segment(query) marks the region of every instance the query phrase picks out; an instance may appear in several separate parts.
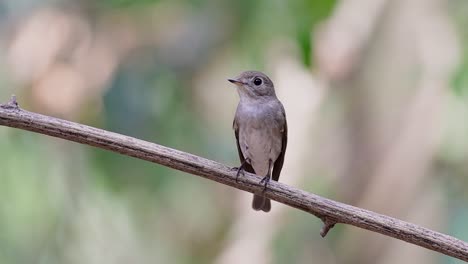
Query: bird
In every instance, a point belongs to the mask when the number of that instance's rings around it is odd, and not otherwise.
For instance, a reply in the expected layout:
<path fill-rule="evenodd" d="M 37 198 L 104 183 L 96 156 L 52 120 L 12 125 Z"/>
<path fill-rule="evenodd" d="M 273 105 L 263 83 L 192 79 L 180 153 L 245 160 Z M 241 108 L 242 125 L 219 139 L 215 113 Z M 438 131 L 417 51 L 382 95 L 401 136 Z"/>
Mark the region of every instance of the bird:
<path fill-rule="evenodd" d="M 282 104 L 276 96 L 274 85 L 270 78 L 264 73 L 257 71 L 245 71 L 236 77 L 227 80 L 236 85 L 239 98 L 239 100 L 233 122 L 233 128 L 236 140 L 238 153 L 241 164 L 237 169 L 236 182 L 238 179 L 239 175 L 246 171 L 262 177 L 260 184 L 264 184 L 264 192 L 270 180 L 278 181 L 283 166 L 287 144 L 288 132 L 285 110 Z M 252 208 L 257 211 L 269 212 L 271 209 L 271 203 L 269 199 L 261 195 L 254 194 L 252 204 Z"/>

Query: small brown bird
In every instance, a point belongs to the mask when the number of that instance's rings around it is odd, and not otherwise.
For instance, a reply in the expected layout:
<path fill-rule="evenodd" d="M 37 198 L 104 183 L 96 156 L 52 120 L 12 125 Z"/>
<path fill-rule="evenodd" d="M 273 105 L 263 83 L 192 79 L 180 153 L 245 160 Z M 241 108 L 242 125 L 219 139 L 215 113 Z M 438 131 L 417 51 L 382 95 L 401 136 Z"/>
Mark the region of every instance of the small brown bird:
<path fill-rule="evenodd" d="M 266 188 L 271 177 L 274 181 L 278 181 L 283 164 L 287 143 L 287 125 L 284 107 L 276 96 L 273 84 L 269 77 L 262 73 L 257 71 L 246 71 L 234 79 L 227 79 L 236 85 L 240 100 L 236 112 L 233 124 L 237 145 L 238 153 L 240 158 L 241 164 L 237 172 L 237 178 L 244 170 L 264 177 L 260 182 Z M 265 212 L 269 212 L 271 208 L 270 200 L 262 196 L 254 195 L 252 206 L 254 210 L 261 210 Z"/>

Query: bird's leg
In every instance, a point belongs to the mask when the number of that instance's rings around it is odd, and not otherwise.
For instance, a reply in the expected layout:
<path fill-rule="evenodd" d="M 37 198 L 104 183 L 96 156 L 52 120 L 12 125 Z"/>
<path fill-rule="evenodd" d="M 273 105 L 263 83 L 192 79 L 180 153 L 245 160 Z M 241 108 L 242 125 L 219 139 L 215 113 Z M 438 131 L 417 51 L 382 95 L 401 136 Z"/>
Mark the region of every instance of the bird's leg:
<path fill-rule="evenodd" d="M 238 177 L 239 179 L 240 174 L 244 175 L 244 168 L 247 163 L 250 163 L 250 161 L 247 157 L 247 159 L 244 159 L 244 160 L 239 167 L 236 167 L 232 168 L 237 170 L 236 177 L 236 182 L 238 182 Z"/>
<path fill-rule="evenodd" d="M 260 182 L 260 184 L 263 184 L 264 182 L 264 187 L 263 191 L 264 193 L 266 189 L 271 177 L 271 169 L 272 161 L 270 158 L 269 163 L 269 165 L 267 175 L 263 178 L 262 179 Z"/>

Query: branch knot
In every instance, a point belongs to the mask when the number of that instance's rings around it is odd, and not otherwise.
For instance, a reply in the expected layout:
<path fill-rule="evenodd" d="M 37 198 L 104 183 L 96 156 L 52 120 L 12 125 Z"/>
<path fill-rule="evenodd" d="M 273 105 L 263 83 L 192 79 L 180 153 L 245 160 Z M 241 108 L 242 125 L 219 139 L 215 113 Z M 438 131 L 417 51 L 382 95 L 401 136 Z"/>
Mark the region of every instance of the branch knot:
<path fill-rule="evenodd" d="M 322 217 L 320 218 L 324 224 L 322 228 L 321 229 L 320 234 L 323 238 L 324 237 L 328 234 L 329 230 L 333 228 L 337 223 L 337 222 L 327 217 Z"/>
<path fill-rule="evenodd" d="M 9 101 L 5 104 L 0 104 L 0 107 L 4 109 L 19 109 L 19 105 L 18 103 L 15 95 L 12 95 Z"/>

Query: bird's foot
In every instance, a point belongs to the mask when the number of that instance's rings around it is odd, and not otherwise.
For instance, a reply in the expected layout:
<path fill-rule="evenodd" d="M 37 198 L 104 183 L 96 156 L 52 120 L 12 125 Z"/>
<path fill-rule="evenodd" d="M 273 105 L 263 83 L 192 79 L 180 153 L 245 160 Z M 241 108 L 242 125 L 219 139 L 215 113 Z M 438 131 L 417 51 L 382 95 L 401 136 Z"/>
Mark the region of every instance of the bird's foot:
<path fill-rule="evenodd" d="M 264 193 L 267 188 L 267 186 L 270 181 L 270 175 L 266 175 L 260 182 L 260 184 L 264 184 L 264 188 L 263 191 Z"/>
<path fill-rule="evenodd" d="M 244 168 L 248 162 L 249 164 L 250 162 L 250 160 L 248 159 L 244 159 L 246 160 L 243 160 L 240 166 L 241 167 L 234 167 L 233 170 L 237 170 L 236 177 L 236 184 L 238 181 L 238 179 L 240 175 L 244 176 Z"/>
<path fill-rule="evenodd" d="M 242 166 L 238 167 L 233 167 L 232 170 L 236 170 L 237 171 L 236 174 L 236 182 L 237 184 L 238 180 L 241 175 L 244 176 L 244 168 L 243 170 Z"/>

